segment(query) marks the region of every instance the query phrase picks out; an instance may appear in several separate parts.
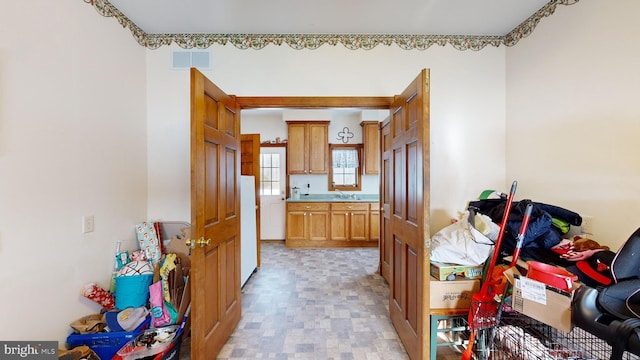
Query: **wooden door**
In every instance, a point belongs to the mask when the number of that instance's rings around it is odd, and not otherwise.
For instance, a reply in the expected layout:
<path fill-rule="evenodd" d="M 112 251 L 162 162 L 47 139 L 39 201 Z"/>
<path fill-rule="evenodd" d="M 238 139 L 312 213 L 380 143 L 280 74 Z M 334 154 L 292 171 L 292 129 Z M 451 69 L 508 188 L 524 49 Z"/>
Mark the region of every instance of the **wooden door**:
<path fill-rule="evenodd" d="M 306 174 L 308 170 L 308 163 L 307 130 L 306 132 L 307 127 L 305 123 L 288 123 L 288 129 L 287 170 L 289 174 Z"/>
<path fill-rule="evenodd" d="M 379 245 L 380 253 L 380 272 L 382 277 L 391 285 L 392 247 L 393 244 L 390 231 L 391 227 L 390 223 L 391 219 L 390 203 L 391 199 L 390 184 L 391 179 L 390 175 L 392 171 L 391 154 L 390 117 L 381 123 L 380 136 L 381 162 L 380 166 L 381 170 L 380 179 L 380 209 L 381 213 L 380 220 L 380 241 Z"/>
<path fill-rule="evenodd" d="M 391 221 L 392 257 L 390 297 L 390 313 L 392 321 L 411 359 L 429 359 L 429 247 L 430 243 L 429 214 L 429 97 L 428 89 L 429 77 L 428 70 L 422 70 L 415 80 L 394 101 L 391 107 L 391 137 L 392 141 L 391 156 L 392 167 L 391 180 Z"/>
<path fill-rule="evenodd" d="M 380 155 L 379 126 L 379 122 L 375 121 L 365 121 L 361 123 L 362 129 L 364 155 L 363 156 L 363 174 L 371 175 L 375 175 L 379 174 L 380 160 Z"/>
<path fill-rule="evenodd" d="M 348 220 L 349 214 L 343 209 L 341 210 L 331 210 L 330 227 L 330 236 L 331 240 L 345 241 L 348 240 Z"/>
<path fill-rule="evenodd" d="M 328 174 L 328 122 L 318 122 L 316 123 L 312 122 L 308 124 L 308 146 L 306 150 L 308 155 L 309 174 Z"/>
<path fill-rule="evenodd" d="M 308 232 L 306 221 L 307 217 L 306 211 L 296 206 L 295 207 L 290 205 L 288 208 L 286 216 L 287 216 L 286 223 L 286 241 L 303 241 L 308 239 L 307 231 Z"/>
<path fill-rule="evenodd" d="M 378 242 L 380 239 L 380 210 L 379 212 L 380 207 L 378 203 L 370 203 L 369 218 L 369 229 L 368 236 L 367 240 L 373 242 Z"/>
<path fill-rule="evenodd" d="M 191 322 L 191 355 L 194 360 L 215 358 L 239 322 L 241 315 L 240 269 L 240 162 L 239 107 L 234 96 L 227 95 L 197 70 L 191 68 L 191 237 L 199 242 L 191 251 Z"/>
<path fill-rule="evenodd" d="M 318 209 L 309 211 L 308 215 L 308 219 L 309 241 L 325 241 L 329 239 L 329 225 L 330 223 L 328 206 L 324 206 L 328 208 L 325 210 Z"/>
<path fill-rule="evenodd" d="M 257 266 L 260 267 L 260 250 L 261 216 L 260 175 L 260 134 L 241 134 L 241 175 L 254 176 L 256 209 L 256 233 L 257 255 Z"/>
<path fill-rule="evenodd" d="M 364 241 L 368 240 L 369 224 L 369 209 L 365 210 L 354 210 L 350 212 L 349 217 L 349 240 L 358 241 Z"/>

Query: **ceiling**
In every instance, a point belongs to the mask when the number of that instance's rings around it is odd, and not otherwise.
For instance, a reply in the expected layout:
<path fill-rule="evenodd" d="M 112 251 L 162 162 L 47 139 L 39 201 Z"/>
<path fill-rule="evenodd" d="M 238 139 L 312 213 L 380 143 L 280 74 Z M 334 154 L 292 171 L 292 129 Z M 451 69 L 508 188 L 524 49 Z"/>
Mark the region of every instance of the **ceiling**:
<path fill-rule="evenodd" d="M 215 43 L 230 43 L 238 47 L 260 48 L 270 44 L 286 43 L 295 48 L 315 48 L 327 43 L 332 44 L 341 43 L 350 48 L 371 48 L 378 45 L 395 43 L 406 49 L 424 49 L 434 44 L 441 45 L 449 44 L 461 50 L 471 49 L 478 50 L 488 45 L 511 45 L 530 33 L 542 18 L 553 14 L 557 4 L 568 5 L 579 0 L 316 0 L 83 0 L 92 4 L 105 16 L 114 16 L 123 26 L 128 27 L 141 45 L 153 48 L 174 43 L 186 48 L 194 47 L 205 48 Z"/>
<path fill-rule="evenodd" d="M 550 1 L 547 0 L 347 0 L 115 0 L 109 1 L 147 34 L 201 33 L 210 34 L 300 34 L 418 34 L 441 35 L 505 35 Z"/>

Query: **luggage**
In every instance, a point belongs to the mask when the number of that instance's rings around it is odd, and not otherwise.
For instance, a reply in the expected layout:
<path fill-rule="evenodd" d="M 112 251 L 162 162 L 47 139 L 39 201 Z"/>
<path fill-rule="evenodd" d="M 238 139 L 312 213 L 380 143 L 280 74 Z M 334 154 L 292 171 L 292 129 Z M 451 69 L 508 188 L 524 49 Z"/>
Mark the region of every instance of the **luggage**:
<path fill-rule="evenodd" d="M 613 283 L 600 291 L 597 300 L 598 305 L 606 312 L 621 320 L 632 318 L 640 318 L 640 228 L 635 231 L 616 253 L 611 263 L 610 267 Z"/>
<path fill-rule="evenodd" d="M 577 291 L 572 311 L 573 315 L 572 322 L 577 326 L 607 341 L 612 347 L 611 360 L 621 359 L 625 351 L 640 355 L 640 228 L 638 228 L 619 249 L 614 255 L 610 265 L 612 283 L 597 290 L 585 286 Z"/>

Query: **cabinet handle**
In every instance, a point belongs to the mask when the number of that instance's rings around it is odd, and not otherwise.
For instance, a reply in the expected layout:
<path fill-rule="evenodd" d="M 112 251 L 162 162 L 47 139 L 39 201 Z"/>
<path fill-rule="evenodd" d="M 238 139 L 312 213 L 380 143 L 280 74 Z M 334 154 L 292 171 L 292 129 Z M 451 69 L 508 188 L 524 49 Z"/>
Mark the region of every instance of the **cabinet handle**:
<path fill-rule="evenodd" d="M 312 170 L 309 170 L 309 173 L 312 173 Z"/>
<path fill-rule="evenodd" d="M 305 209 L 309 209 L 312 207 L 310 206 L 305 206 Z"/>
<path fill-rule="evenodd" d="M 353 207 L 351 206 L 347 206 L 348 209 L 351 209 Z"/>
<path fill-rule="evenodd" d="M 346 213 L 345 212 L 345 216 L 348 216 L 350 214 Z"/>
<path fill-rule="evenodd" d="M 303 216 L 306 216 L 307 215 L 306 211 L 304 214 L 303 212 Z"/>
<path fill-rule="evenodd" d="M 349 214 L 352 216 L 353 216 L 353 213 Z"/>

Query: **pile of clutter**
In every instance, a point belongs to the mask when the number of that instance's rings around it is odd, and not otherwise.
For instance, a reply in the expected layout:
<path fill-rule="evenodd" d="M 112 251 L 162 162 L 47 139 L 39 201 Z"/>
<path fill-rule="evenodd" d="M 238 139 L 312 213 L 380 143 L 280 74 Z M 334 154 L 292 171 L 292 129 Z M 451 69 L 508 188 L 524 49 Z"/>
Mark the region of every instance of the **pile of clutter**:
<path fill-rule="evenodd" d="M 122 251 L 120 241 L 117 246 L 110 289 L 105 289 L 94 283 L 86 284 L 81 291 L 83 296 L 102 306 L 100 313 L 87 315 L 71 323 L 70 327 L 75 331 L 66 339 L 70 350 L 62 350 L 60 358 L 72 360 L 83 359 L 116 359 L 129 360 L 147 358 L 160 360 L 172 357 L 178 352 L 182 336 L 186 329 L 190 306 L 189 277 L 190 264 L 188 254 L 172 253 L 170 248 L 164 250 L 160 223 L 144 222 L 135 226 L 139 249 L 129 251 Z M 86 346 L 90 349 L 90 354 L 86 355 Z M 182 229 L 184 235 L 189 230 Z"/>

